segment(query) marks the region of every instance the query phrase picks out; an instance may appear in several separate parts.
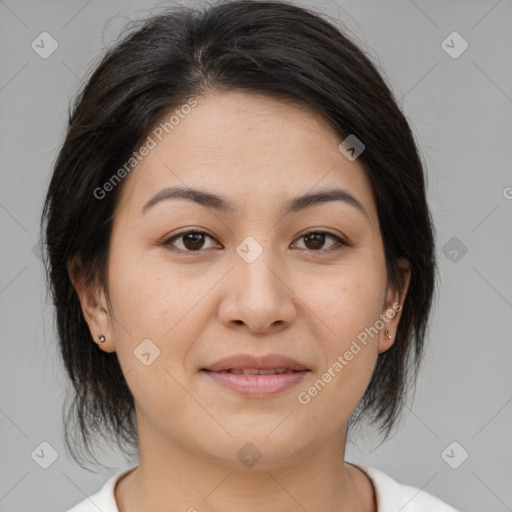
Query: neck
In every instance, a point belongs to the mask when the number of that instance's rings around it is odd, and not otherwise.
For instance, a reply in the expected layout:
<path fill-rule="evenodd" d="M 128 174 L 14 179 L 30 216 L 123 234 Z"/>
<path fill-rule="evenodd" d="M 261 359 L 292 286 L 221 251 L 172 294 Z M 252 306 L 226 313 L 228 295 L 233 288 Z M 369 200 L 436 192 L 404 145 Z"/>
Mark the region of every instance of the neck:
<path fill-rule="evenodd" d="M 371 482 L 360 470 L 344 462 L 345 448 L 345 435 L 339 432 L 315 446 L 307 447 L 288 457 L 270 458 L 267 454 L 251 467 L 244 467 L 237 458 L 220 459 L 175 443 L 161 432 L 143 428 L 139 425 L 140 464 L 120 481 L 114 490 L 119 512 L 134 512 L 141 509 L 150 512 L 169 512 L 179 510 L 190 512 L 237 512 L 244 510 L 271 512 L 321 511 L 326 512 L 372 512 L 376 510 L 375 498 Z"/>

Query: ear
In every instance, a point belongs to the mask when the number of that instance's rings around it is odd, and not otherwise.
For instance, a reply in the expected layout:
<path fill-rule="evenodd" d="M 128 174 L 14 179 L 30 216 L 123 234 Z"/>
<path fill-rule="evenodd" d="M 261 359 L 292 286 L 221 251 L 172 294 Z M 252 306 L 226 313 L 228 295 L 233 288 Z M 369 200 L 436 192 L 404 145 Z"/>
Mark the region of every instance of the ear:
<path fill-rule="evenodd" d="M 112 334 L 112 325 L 105 294 L 102 288 L 90 283 L 86 282 L 82 266 L 77 258 L 73 258 L 67 265 L 68 274 L 73 285 L 78 295 L 84 317 L 88 325 L 92 337 L 91 343 L 96 342 L 101 334 L 105 336 L 105 341 L 98 345 L 103 351 L 110 352 L 115 351 L 115 345 Z"/>
<path fill-rule="evenodd" d="M 379 335 L 378 352 L 381 353 L 387 351 L 393 344 L 396 338 L 396 334 L 403 308 L 403 304 L 409 287 L 411 274 L 410 263 L 406 258 L 398 258 L 397 265 L 402 278 L 403 285 L 402 290 L 397 290 L 388 280 L 388 285 L 384 307 L 381 316 L 384 326 L 380 331 Z M 391 336 L 391 338 L 387 337 L 386 330 Z"/>

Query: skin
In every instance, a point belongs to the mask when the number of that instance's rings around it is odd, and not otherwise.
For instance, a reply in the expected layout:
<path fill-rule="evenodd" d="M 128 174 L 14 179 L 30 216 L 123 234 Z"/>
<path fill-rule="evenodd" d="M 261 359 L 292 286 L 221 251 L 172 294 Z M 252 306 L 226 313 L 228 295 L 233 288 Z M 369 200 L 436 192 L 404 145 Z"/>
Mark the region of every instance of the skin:
<path fill-rule="evenodd" d="M 109 299 L 102 288 L 97 294 L 84 284 L 78 272 L 71 275 L 93 338 L 107 337 L 97 350 L 115 351 L 135 400 L 140 442 L 140 465 L 119 482 L 114 492 L 120 512 L 193 510 L 208 511 L 375 511 L 376 503 L 371 481 L 361 470 L 344 462 L 347 420 L 367 389 L 379 353 L 389 350 L 394 341 L 401 311 L 386 323 L 392 339 L 382 330 L 306 405 L 299 403 L 297 395 L 314 384 L 363 331 L 403 299 L 388 281 L 378 217 L 371 185 L 359 160 L 350 161 L 337 149 L 342 139 L 320 116 L 303 108 L 261 95 L 238 92 L 212 92 L 197 98 L 198 103 L 126 177 L 114 216 L 108 271 Z M 246 398 L 213 383 L 200 369 L 235 353 L 288 355 L 312 369 L 299 385 L 269 398 Z M 142 214 L 142 207 L 157 191 L 175 185 L 198 188 L 227 197 L 236 205 L 235 214 L 219 212 L 184 199 L 164 200 Z M 280 204 L 293 197 L 331 187 L 346 189 L 363 204 L 366 214 L 346 202 L 330 201 L 282 217 Z M 264 251 L 256 260 L 248 264 L 235 250 L 248 235 L 254 238 Z M 147 338 L 160 349 L 160 355 L 147 367 L 134 354 L 135 348 Z M 237 459 L 237 452 L 250 441 L 263 454 L 259 462 L 249 469 Z M 187 229 L 206 232 L 202 246 L 178 237 L 173 246 L 164 246 L 165 239 Z M 329 236 L 317 243 L 303 236 L 312 230 L 328 231 L 354 244 L 329 252 L 337 243 Z M 398 261 L 405 280 L 404 295 L 409 285 L 410 268 L 406 259 Z"/>

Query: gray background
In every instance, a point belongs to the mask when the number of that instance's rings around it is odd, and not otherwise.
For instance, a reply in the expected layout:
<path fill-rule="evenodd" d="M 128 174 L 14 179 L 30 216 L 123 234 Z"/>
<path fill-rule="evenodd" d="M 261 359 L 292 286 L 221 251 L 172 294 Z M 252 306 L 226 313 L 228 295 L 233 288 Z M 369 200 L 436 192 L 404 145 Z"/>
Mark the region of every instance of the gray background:
<path fill-rule="evenodd" d="M 512 446 L 510 432 L 512 413 L 511 344 L 512 320 L 512 174 L 511 170 L 512 122 L 512 0 L 428 1 L 414 0 L 373 1 L 312 0 L 306 4 L 342 21 L 384 74 L 411 123 L 428 169 L 428 194 L 437 231 L 440 286 L 429 335 L 428 350 L 414 399 L 399 431 L 383 445 L 366 438 L 349 445 L 347 459 L 380 468 L 399 480 L 425 489 L 464 511 L 512 511 Z M 46 301 L 42 265 L 33 246 L 37 243 L 39 216 L 51 169 L 64 133 L 68 104 L 85 72 L 128 20 L 166 3 L 135 1 L 0 1 L 0 177 L 0 333 L 2 345 L 0 407 L 0 511 L 64 511 L 99 489 L 109 476 L 128 466 L 116 455 L 106 458 L 112 468 L 95 473 L 80 469 L 67 455 L 62 441 L 61 416 L 66 380 L 57 356 L 51 306 Z M 44 60 L 30 46 L 42 31 L 48 31 L 60 46 Z M 451 58 L 440 44 L 455 30 L 470 44 L 458 58 Z M 45 441 L 59 454 L 48 470 L 40 467 L 30 455 Z M 469 457 L 460 465 L 465 451 Z"/>

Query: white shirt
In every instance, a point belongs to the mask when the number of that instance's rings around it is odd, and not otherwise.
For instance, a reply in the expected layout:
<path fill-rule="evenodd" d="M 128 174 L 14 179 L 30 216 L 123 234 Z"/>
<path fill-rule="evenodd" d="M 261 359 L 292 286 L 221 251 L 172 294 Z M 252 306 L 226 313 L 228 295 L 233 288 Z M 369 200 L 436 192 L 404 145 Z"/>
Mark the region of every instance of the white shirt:
<path fill-rule="evenodd" d="M 385 473 L 375 468 L 356 465 L 369 476 L 372 481 L 376 494 L 378 512 L 458 512 L 457 510 L 429 493 L 412 486 L 404 485 L 398 482 Z M 67 512 L 112 512 L 119 512 L 114 495 L 114 488 L 118 480 L 134 468 L 130 468 L 111 477 L 98 492 L 85 499 Z"/>

